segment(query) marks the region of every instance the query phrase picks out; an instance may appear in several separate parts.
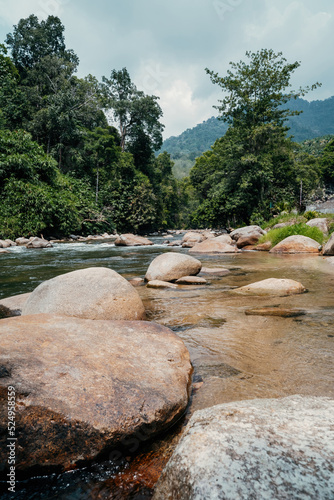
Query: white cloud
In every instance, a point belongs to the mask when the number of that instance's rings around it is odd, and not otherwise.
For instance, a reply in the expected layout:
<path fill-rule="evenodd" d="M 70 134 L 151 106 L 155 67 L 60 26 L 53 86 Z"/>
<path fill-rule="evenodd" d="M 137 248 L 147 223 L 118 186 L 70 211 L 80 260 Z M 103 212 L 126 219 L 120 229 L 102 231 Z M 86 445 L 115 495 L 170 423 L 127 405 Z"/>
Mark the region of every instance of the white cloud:
<path fill-rule="evenodd" d="M 217 101 L 219 90 L 212 85 L 204 70 L 206 66 L 222 75 L 226 74 L 229 62 L 243 59 L 247 50 L 255 51 L 264 48 L 272 48 L 275 52 L 282 51 L 288 61 L 302 61 L 293 78 L 293 87 L 309 85 L 317 80 L 322 81 L 324 87 L 309 95 L 309 99 L 321 99 L 334 95 L 334 69 L 332 48 L 334 40 L 334 0 L 254 0 L 250 1 L 244 0 L 170 0 L 164 3 L 153 0 L 124 0 L 122 2 L 99 0 L 0 0 L 1 18 L 0 32 L 2 40 L 19 20 L 33 13 L 51 14 L 58 15 L 65 27 L 66 44 L 76 52 L 80 59 L 79 77 L 91 73 L 99 78 L 110 75 L 112 69 L 127 68 L 134 83 L 148 94 L 159 95 L 166 125 L 165 136 L 175 135 L 213 115 L 215 111 L 212 107 Z"/>

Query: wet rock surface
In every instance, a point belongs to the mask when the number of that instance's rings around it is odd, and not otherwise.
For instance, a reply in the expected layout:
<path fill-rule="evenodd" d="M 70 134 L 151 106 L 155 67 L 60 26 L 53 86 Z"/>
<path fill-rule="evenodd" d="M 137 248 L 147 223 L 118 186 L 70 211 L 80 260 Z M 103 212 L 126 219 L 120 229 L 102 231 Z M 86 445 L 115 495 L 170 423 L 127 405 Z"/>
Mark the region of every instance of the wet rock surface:
<path fill-rule="evenodd" d="M 232 500 L 239 498 L 253 498 L 257 500 L 272 499 L 295 499 L 304 498 L 331 499 L 334 491 L 333 458 L 333 421 L 334 401 L 327 398 L 292 396 L 286 398 L 243 401 L 225 404 L 195 412 L 187 426 L 185 432 L 159 480 L 153 498 L 157 500 L 227 499 Z"/>
<path fill-rule="evenodd" d="M 131 436 L 140 444 L 169 426 L 183 414 L 188 402 L 192 369 L 188 352 L 181 339 L 168 329 L 159 325 L 142 321 L 138 322 L 86 320 L 39 314 L 0 320 L 0 341 L 1 345 L 0 366 L 2 375 L 0 379 L 1 423 L 6 422 L 7 402 L 7 386 L 16 387 L 16 436 L 20 445 L 17 449 L 17 472 L 38 470 L 43 468 L 47 471 L 73 468 L 93 459 L 125 442 Z M 2 471 L 7 461 L 6 432 L 0 433 Z"/>
<path fill-rule="evenodd" d="M 145 310 L 138 293 L 128 281 L 110 268 L 95 267 L 75 271 L 61 275 L 40 284 L 30 295 L 22 310 L 23 315 L 32 314 L 47 313 L 91 319 L 122 320 L 139 320 L 145 318 Z"/>
<path fill-rule="evenodd" d="M 115 246 L 140 246 L 153 245 L 153 242 L 147 238 L 136 235 L 129 233 L 127 234 L 123 234 L 118 236 L 114 242 Z"/>
<path fill-rule="evenodd" d="M 304 286 L 300 283 L 294 280 L 286 279 L 269 278 L 264 280 L 257 282 L 235 289 L 230 293 L 234 293 L 244 295 L 260 295 L 283 296 L 304 293 L 306 290 Z"/>

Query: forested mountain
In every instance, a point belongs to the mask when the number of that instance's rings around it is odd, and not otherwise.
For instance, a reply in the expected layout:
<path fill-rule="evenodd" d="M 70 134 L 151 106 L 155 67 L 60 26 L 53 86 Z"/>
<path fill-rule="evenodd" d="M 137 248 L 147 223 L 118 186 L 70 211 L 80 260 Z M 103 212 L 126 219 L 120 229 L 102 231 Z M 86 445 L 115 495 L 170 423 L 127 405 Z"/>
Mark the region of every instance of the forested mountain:
<path fill-rule="evenodd" d="M 187 175 L 196 157 L 211 147 L 217 139 L 223 136 L 228 128 L 227 124 L 215 117 L 212 117 L 207 120 L 190 129 L 188 129 L 178 136 L 173 136 L 165 140 L 160 151 L 167 151 L 171 156 L 175 163 L 174 172 L 179 178 Z M 299 116 L 290 116 L 287 121 L 287 125 L 290 129 L 287 135 L 292 135 L 295 142 L 301 142 L 318 137 L 334 134 L 334 95 L 332 97 L 322 101 L 320 100 L 309 102 L 301 98 L 294 99 L 288 102 L 286 106 L 293 111 L 303 111 Z"/>

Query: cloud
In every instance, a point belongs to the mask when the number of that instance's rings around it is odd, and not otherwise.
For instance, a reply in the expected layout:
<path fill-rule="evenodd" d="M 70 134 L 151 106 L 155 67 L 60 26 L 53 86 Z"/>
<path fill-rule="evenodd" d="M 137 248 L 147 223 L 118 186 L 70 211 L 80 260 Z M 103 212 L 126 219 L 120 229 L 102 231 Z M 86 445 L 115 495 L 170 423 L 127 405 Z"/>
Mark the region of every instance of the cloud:
<path fill-rule="evenodd" d="M 158 95 L 164 113 L 165 137 L 177 134 L 215 114 L 214 105 L 219 97 L 219 91 L 211 82 L 204 70 L 205 66 L 223 75 L 227 73 L 229 62 L 244 59 L 246 50 L 254 51 L 264 48 L 271 48 L 277 52 L 281 50 L 288 61 L 301 61 L 301 66 L 296 72 L 292 81 L 294 87 L 309 85 L 318 80 L 323 82 L 323 87 L 308 96 L 313 99 L 321 99 L 334 95 L 334 69 L 332 49 L 334 40 L 334 2 L 330 0 L 251 0 L 171 0 L 163 2 L 154 0 L 109 0 L 27 0 L 0 0 L 1 16 L 0 34 L 3 40 L 20 18 L 25 17 L 34 12 L 45 16 L 52 13 L 59 16 L 64 24 L 67 47 L 73 49 L 80 57 L 79 77 L 91 73 L 100 79 L 102 75 L 109 76 L 112 69 L 127 68 L 134 83 L 148 94 Z"/>

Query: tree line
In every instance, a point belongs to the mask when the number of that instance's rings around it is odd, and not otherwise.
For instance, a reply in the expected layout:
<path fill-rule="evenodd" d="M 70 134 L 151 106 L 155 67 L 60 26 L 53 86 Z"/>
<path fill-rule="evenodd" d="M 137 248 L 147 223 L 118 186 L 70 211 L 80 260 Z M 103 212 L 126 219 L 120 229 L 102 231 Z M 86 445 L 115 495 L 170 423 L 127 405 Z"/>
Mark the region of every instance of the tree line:
<path fill-rule="evenodd" d="M 329 142 L 320 158 L 305 152 L 287 136 L 286 118 L 299 112 L 283 108 L 287 102 L 300 96 L 318 85 L 296 91 L 288 91 L 291 74 L 299 67 L 299 63 L 288 64 L 281 54 L 265 49 L 255 53 L 247 52 L 248 62 L 233 63 L 224 78 L 207 69 L 212 82 L 220 86 L 224 96 L 218 105 L 220 115 L 228 127 L 226 134 L 208 151 L 199 156 L 188 177 L 177 182 L 173 174 L 173 163 L 166 151 L 156 156 L 162 144 L 162 111 L 157 97 L 138 90 L 126 68 L 112 71 L 99 82 L 92 74 L 80 79 L 76 76 L 79 60 L 77 54 L 66 48 L 63 24 L 58 17 L 50 16 L 41 23 L 35 15 L 19 21 L 0 48 L 0 237 L 28 236 L 34 234 L 60 236 L 76 233 L 86 234 L 112 230 L 142 232 L 177 227 L 218 227 L 253 222 L 259 223 L 281 208 L 298 206 L 300 184 L 305 197 L 323 183 L 334 183 L 333 141 Z"/>
<path fill-rule="evenodd" d="M 110 77 L 104 77 L 100 83 L 92 74 L 80 79 L 75 75 L 79 62 L 77 55 L 65 46 L 64 27 L 58 17 L 52 16 L 40 22 L 36 16 L 32 15 L 17 24 L 1 46 L 0 57 L 0 224 L 2 237 L 41 233 L 57 236 L 78 232 L 83 233 L 112 230 L 141 232 L 173 226 L 178 223 L 177 184 L 172 172 L 172 163 L 168 154 L 164 153 L 156 158 L 154 153 L 161 148 L 163 126 L 161 122 L 162 112 L 156 96 L 147 95 L 137 89 L 126 68 L 111 71 Z M 113 127 L 108 123 L 107 116 L 112 116 Z"/>

